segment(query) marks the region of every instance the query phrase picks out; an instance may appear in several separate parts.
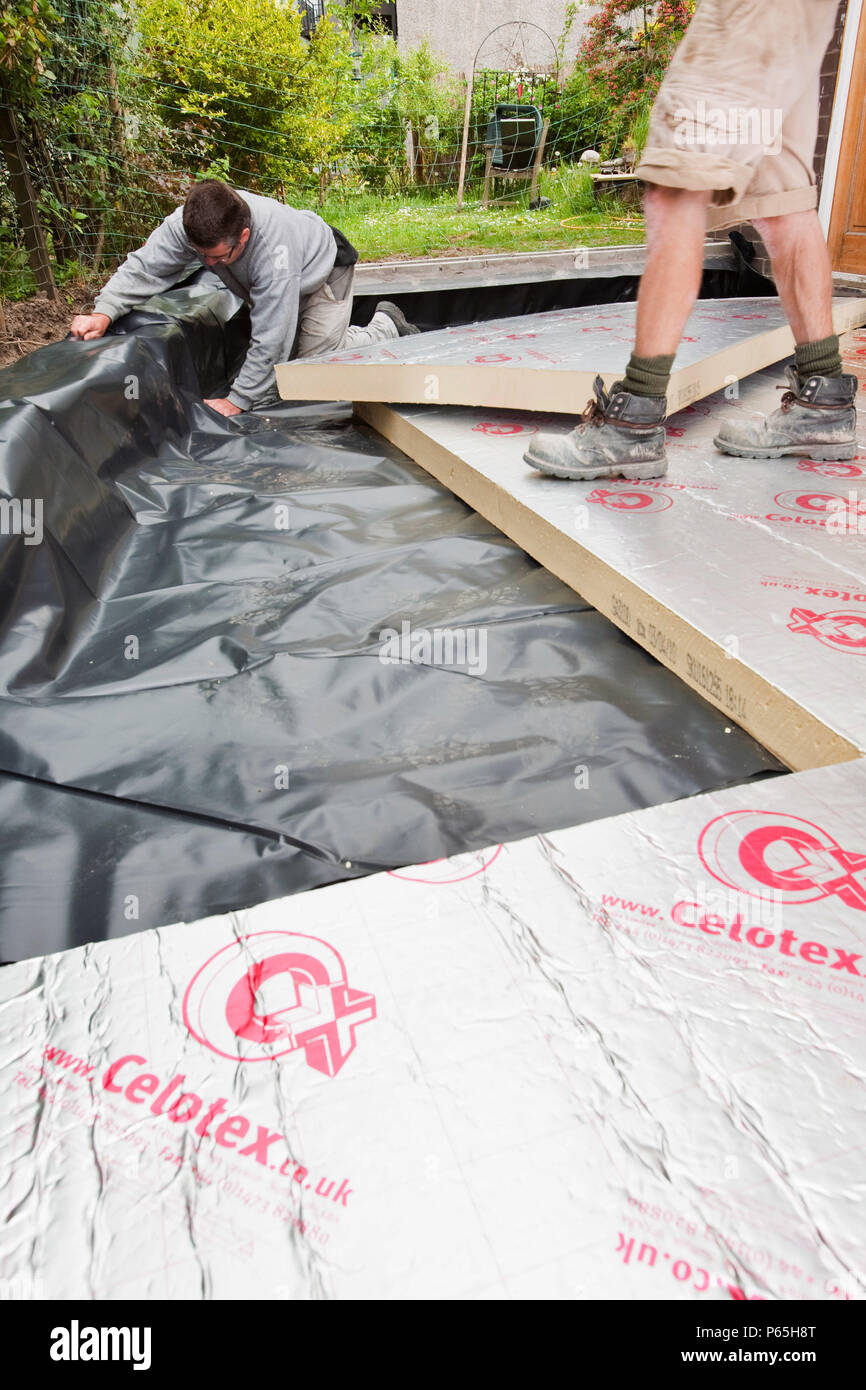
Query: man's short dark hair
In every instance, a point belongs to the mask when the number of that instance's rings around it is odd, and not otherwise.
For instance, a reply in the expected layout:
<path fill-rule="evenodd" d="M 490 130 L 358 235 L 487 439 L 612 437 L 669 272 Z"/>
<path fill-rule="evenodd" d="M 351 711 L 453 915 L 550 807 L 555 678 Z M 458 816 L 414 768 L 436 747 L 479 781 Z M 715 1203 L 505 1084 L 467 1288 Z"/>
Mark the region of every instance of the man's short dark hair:
<path fill-rule="evenodd" d="M 192 187 L 185 200 L 182 218 L 185 235 L 192 245 L 207 250 L 225 241 L 237 244 L 243 230 L 250 225 L 250 209 L 240 194 L 222 181 L 207 179 L 198 182 Z"/>

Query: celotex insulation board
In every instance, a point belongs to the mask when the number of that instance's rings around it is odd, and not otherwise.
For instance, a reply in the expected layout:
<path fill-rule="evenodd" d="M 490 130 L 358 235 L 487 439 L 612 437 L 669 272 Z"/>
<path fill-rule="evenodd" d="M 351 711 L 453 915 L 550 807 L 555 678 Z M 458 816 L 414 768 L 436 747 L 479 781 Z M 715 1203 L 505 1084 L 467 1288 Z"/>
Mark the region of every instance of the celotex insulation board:
<path fill-rule="evenodd" d="M 740 381 L 668 418 L 669 473 L 659 480 L 579 483 L 544 476 L 525 463 L 522 455 L 536 430 L 566 430 L 575 422 L 527 412 L 359 405 L 359 414 L 418 461 L 788 765 L 796 771 L 856 757 L 866 746 L 866 449 L 851 462 L 823 463 L 808 459 L 761 460 L 728 456 L 715 449 L 712 441 L 725 414 L 755 418 L 778 407 L 781 367 Z"/>
<path fill-rule="evenodd" d="M 0 1022 L 3 1167 L 0 1276 L 23 1297 L 70 1299 L 477 1299 L 840 1300 L 865 1296 L 866 1209 L 863 1200 L 866 961 L 866 764 L 863 760 L 737 788 L 292 897 L 238 913 L 23 962 L 0 971 Z"/>
<path fill-rule="evenodd" d="M 277 365 L 278 388 L 285 399 L 465 405 L 572 414 L 582 409 L 597 374 L 609 385 L 622 376 L 634 341 L 635 303 L 622 303 L 560 310 L 438 330 L 336 354 Z M 761 297 L 699 301 L 689 318 L 674 364 L 668 399 L 671 410 L 701 398 L 734 380 L 782 359 L 793 351 L 794 341 L 778 299 Z M 866 298 L 838 298 L 834 305 L 834 323 L 838 333 L 866 322 Z"/>

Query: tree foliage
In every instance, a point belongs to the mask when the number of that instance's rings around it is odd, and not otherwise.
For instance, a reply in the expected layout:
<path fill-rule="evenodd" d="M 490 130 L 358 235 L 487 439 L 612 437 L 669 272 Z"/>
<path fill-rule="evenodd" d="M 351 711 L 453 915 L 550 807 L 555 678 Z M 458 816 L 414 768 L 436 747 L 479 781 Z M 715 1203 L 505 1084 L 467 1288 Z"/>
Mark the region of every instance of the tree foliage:
<path fill-rule="evenodd" d="M 0 0 L 0 101 L 13 107 L 51 251 L 61 274 L 120 257 L 182 199 L 191 179 L 211 175 L 267 194 L 310 201 L 315 193 L 418 192 L 457 185 L 466 86 L 425 43 L 406 54 L 376 23 L 376 0 L 334 1 L 307 40 L 295 0 L 100 0 Z M 615 155 L 629 136 L 637 140 L 664 69 L 693 9 L 692 0 L 604 0 L 577 41 L 572 32 L 583 5 L 571 0 L 557 50 L 561 70 L 577 47 L 575 68 L 563 84 L 549 73 L 479 71 L 471 93 L 468 179 L 477 179 L 484 168 L 484 142 L 489 112 L 498 102 L 530 101 L 551 119 L 546 160 L 565 166 L 589 146 Z M 23 262 L 20 220 L 0 159 L 0 262 L 6 276 Z M 414 160 L 407 165 L 406 135 L 411 126 Z"/>
<path fill-rule="evenodd" d="M 223 0 L 217 7 L 208 0 L 138 0 L 141 45 L 139 63 L 144 80 L 149 83 L 158 113 L 173 136 L 173 150 L 178 161 L 192 175 L 229 151 L 230 176 L 237 182 L 260 187 L 306 183 L 326 169 L 346 142 L 353 121 L 356 86 L 353 77 L 352 33 L 339 11 L 316 26 L 309 41 L 302 37 L 300 11 L 278 0 Z"/>
<path fill-rule="evenodd" d="M 58 267 L 79 262 L 88 252 L 96 259 L 111 246 L 116 232 L 150 216 L 145 207 L 153 199 L 144 196 L 148 177 L 159 183 L 154 168 L 145 171 L 139 152 L 129 147 L 125 126 L 132 117 L 146 127 L 140 94 L 125 59 L 131 22 L 128 0 L 28 0 L 0 8 L 4 61 L 0 69 L 1 97 L 14 106 L 18 128 L 43 220 Z M 17 213 L 0 166 L 0 205 L 5 223 L 14 229 Z M 11 10 L 29 9 L 32 20 L 24 37 L 8 17 Z"/>
<path fill-rule="evenodd" d="M 693 12 L 695 0 L 661 0 L 654 4 L 641 0 L 605 0 L 600 8 L 587 22 L 583 41 L 578 52 L 579 61 L 591 82 L 603 84 L 614 111 L 652 102 L 673 52 L 683 35 Z"/>
<path fill-rule="evenodd" d="M 46 72 L 44 60 L 50 45 L 50 28 L 60 18 L 49 0 L 0 0 L 0 71 L 8 88 L 20 84 L 35 84 Z"/>

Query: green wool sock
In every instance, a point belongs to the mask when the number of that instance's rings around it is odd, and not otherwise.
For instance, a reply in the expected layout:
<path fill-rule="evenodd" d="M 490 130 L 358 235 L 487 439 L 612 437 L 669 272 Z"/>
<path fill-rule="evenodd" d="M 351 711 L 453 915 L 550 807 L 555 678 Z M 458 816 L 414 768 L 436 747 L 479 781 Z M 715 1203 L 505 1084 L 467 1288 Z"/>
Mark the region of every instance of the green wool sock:
<path fill-rule="evenodd" d="M 839 336 L 834 334 L 824 339 L 796 345 L 795 352 L 796 369 L 802 386 L 809 376 L 837 377 L 842 375 L 842 362 L 839 350 Z"/>
<path fill-rule="evenodd" d="M 622 386 L 626 391 L 635 395 L 661 397 L 666 395 L 675 354 L 643 358 L 637 356 L 633 353 L 630 358 Z"/>

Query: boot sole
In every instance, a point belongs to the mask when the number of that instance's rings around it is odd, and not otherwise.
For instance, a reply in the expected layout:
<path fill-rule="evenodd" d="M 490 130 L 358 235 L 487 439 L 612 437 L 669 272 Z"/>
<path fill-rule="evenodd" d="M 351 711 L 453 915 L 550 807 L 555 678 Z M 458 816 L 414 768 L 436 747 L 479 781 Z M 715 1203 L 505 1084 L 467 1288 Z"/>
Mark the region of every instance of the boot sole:
<path fill-rule="evenodd" d="M 640 480 L 658 478 L 666 475 L 668 470 L 667 460 L 644 462 L 626 465 L 616 468 L 605 466 L 578 468 L 568 468 L 564 466 L 557 466 L 534 457 L 530 450 L 524 454 L 524 461 L 533 468 L 547 475 L 567 480 L 582 481 L 591 481 L 601 478 L 613 479 Z"/>
<path fill-rule="evenodd" d="M 817 461 L 842 461 L 856 457 L 858 447 L 856 442 L 848 444 L 803 446 L 782 446 L 772 449 L 752 449 L 731 444 L 716 437 L 713 442 L 715 447 L 721 452 L 740 457 L 759 458 L 777 458 L 785 456 L 794 456 Z"/>
<path fill-rule="evenodd" d="M 414 335 L 420 333 L 420 329 L 408 321 L 400 308 L 391 301 L 380 301 L 376 308 L 376 312 L 382 312 L 394 322 L 400 336 Z"/>

